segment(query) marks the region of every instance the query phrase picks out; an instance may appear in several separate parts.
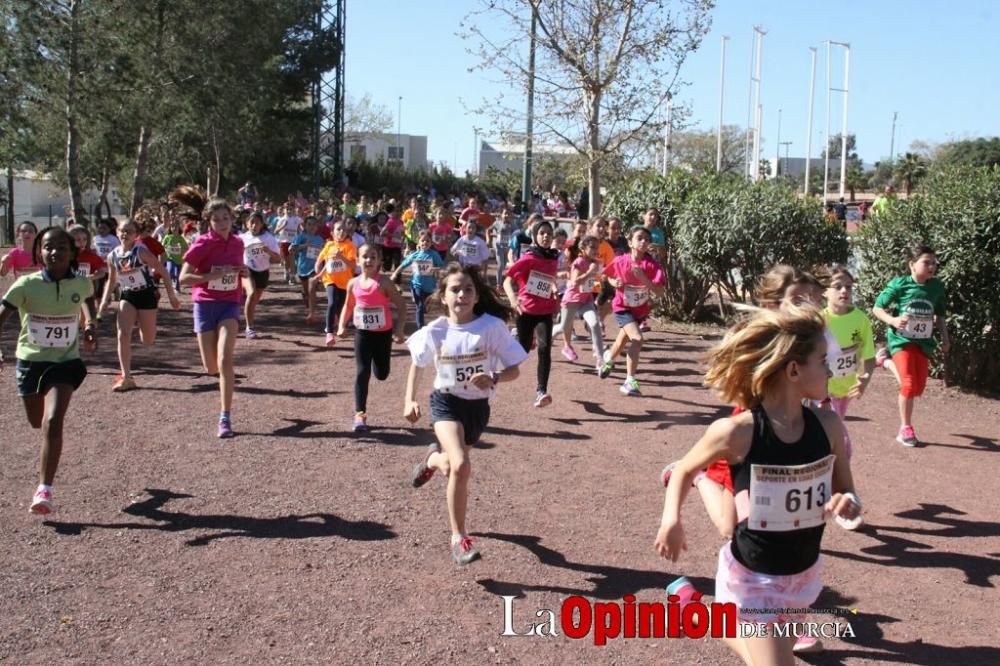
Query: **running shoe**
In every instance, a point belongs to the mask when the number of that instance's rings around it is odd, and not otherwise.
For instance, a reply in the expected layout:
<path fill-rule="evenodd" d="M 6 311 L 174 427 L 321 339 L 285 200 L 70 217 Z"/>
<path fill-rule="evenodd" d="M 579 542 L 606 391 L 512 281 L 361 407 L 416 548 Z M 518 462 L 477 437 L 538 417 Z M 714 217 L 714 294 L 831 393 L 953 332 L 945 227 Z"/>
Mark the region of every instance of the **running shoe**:
<path fill-rule="evenodd" d="M 333 333 L 326 333 L 325 342 L 326 347 L 334 347 L 336 342 L 336 335 Z"/>
<path fill-rule="evenodd" d="M 895 440 L 907 447 L 916 447 L 919 443 L 912 426 L 901 426 Z"/>
<path fill-rule="evenodd" d="M 641 396 L 639 384 L 635 378 L 625 379 L 625 381 L 619 389 L 623 395 L 632 396 Z"/>
<path fill-rule="evenodd" d="M 248 327 L 245 332 L 246 339 L 250 340 L 257 339 L 258 335 L 255 329 Z"/>
<path fill-rule="evenodd" d="M 600 378 L 603 379 L 610 375 L 614 368 L 614 362 L 610 354 L 610 350 L 605 350 L 602 357 L 603 362 L 598 373 Z"/>
<path fill-rule="evenodd" d="M 810 636 L 802 636 L 797 638 L 793 646 L 793 652 L 796 654 L 805 654 L 821 652 L 824 648 L 822 643 L 818 638 Z"/>
<path fill-rule="evenodd" d="M 838 525 L 844 529 L 850 531 L 855 531 L 864 525 L 864 518 L 860 515 L 853 519 L 847 519 L 837 515 L 835 519 Z"/>
<path fill-rule="evenodd" d="M 232 429 L 231 419 L 225 418 L 220 418 L 218 425 L 217 438 L 230 438 L 234 437 L 234 433 Z"/>
<path fill-rule="evenodd" d="M 367 423 L 367 416 L 365 412 L 359 412 L 354 415 L 352 427 L 354 432 L 367 432 L 369 429 Z"/>
<path fill-rule="evenodd" d="M 876 367 L 880 368 L 884 367 L 885 362 L 891 358 L 887 349 L 883 347 L 878 349 L 875 357 L 875 361 Z"/>
<path fill-rule="evenodd" d="M 679 462 L 675 461 L 665 466 L 661 472 L 660 479 L 663 487 L 667 487 L 673 470 Z"/>
<path fill-rule="evenodd" d="M 694 595 L 697 591 L 690 580 L 683 576 L 676 579 L 667 586 L 666 593 L 668 596 L 675 595 L 679 597 L 678 604 L 682 609 L 686 604 L 690 602 Z"/>
<path fill-rule="evenodd" d="M 125 392 L 137 389 L 137 383 L 130 377 L 125 377 L 120 374 L 116 376 L 112 386 L 112 391 L 117 392 Z"/>
<path fill-rule="evenodd" d="M 574 362 L 578 360 L 578 356 L 574 349 L 570 346 L 567 345 L 562 348 L 561 352 L 564 357 L 570 362 Z"/>
<path fill-rule="evenodd" d="M 543 391 L 538 391 L 534 403 L 534 408 L 543 408 L 551 404 L 552 400 L 551 395 Z"/>
<path fill-rule="evenodd" d="M 411 482 L 414 488 L 422 487 L 425 484 L 434 476 L 435 470 L 427 465 L 432 454 L 441 452 L 441 448 L 439 443 L 435 441 L 428 446 L 428 451 L 423 461 L 414 466 L 411 476 Z"/>
<path fill-rule="evenodd" d="M 578 334 L 574 331 L 571 335 L 571 342 L 580 342 L 588 340 L 589 338 L 585 336 Z"/>
<path fill-rule="evenodd" d="M 34 514 L 45 515 L 50 514 L 53 510 L 53 499 L 51 490 L 39 487 L 34 494 L 32 502 L 29 508 L 29 512 Z"/>
<path fill-rule="evenodd" d="M 460 565 L 465 565 L 481 559 L 481 555 L 473 546 L 471 537 L 463 537 L 462 539 L 452 544 L 452 556 L 455 562 Z"/>
<path fill-rule="evenodd" d="M 646 321 L 643 321 L 643 322 L 639 324 L 639 331 L 643 333 L 646 333 L 651 331 L 651 327 L 649 325 Z"/>

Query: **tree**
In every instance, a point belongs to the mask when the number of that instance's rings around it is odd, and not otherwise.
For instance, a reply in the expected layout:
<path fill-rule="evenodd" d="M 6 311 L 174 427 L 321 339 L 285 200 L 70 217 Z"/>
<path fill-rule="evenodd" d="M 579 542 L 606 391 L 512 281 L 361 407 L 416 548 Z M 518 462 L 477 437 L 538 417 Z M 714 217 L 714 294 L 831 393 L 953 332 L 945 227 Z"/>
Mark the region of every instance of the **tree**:
<path fill-rule="evenodd" d="M 906 152 L 903 157 L 899 159 L 895 166 L 894 175 L 897 180 L 903 184 L 907 196 L 910 195 L 914 187 L 927 172 L 927 165 L 916 153 Z"/>
<path fill-rule="evenodd" d="M 534 122 L 540 141 L 554 139 L 571 146 L 586 159 L 591 212 L 600 212 L 600 176 L 606 161 L 650 127 L 662 132 L 665 123 L 656 120 L 658 110 L 678 88 L 680 69 L 689 54 L 697 48 L 710 26 L 711 0 L 683 0 L 668 6 L 663 0 L 623 0 L 619 2 L 575 2 L 571 0 L 482 0 L 483 8 L 468 15 L 462 22 L 462 32 L 473 46 L 469 51 L 479 57 L 478 69 L 498 72 L 505 85 L 504 95 L 480 108 L 502 132 L 521 128 L 526 114 L 518 96 L 509 95 L 511 89 L 527 92 L 529 71 L 525 46 L 536 33 L 535 98 Z M 533 17 L 537 30 L 532 32 Z"/>
<path fill-rule="evenodd" d="M 849 193 L 851 202 L 855 201 L 856 190 L 864 189 L 868 181 L 867 175 L 863 171 L 859 162 L 853 161 L 848 163 L 845 179 L 845 187 Z"/>
<path fill-rule="evenodd" d="M 717 134 L 715 130 L 676 132 L 672 138 L 672 161 L 674 165 L 687 169 L 696 174 L 707 174 L 716 172 L 717 156 Z M 721 134 L 722 157 L 721 164 L 721 173 L 743 173 L 745 169 L 746 155 L 745 130 L 735 125 L 724 125 Z"/>
<path fill-rule="evenodd" d="M 840 161 L 842 144 L 842 133 L 837 133 L 829 138 L 828 143 L 828 149 L 821 152 L 821 157 L 825 158 L 828 152 L 831 161 Z M 847 157 L 848 161 L 860 161 L 856 150 L 856 136 L 853 134 L 847 134 Z"/>
<path fill-rule="evenodd" d="M 1000 163 L 1000 136 L 990 138 L 980 138 L 947 143 L 939 147 L 937 155 L 942 162 L 949 164 L 973 166 L 992 166 Z"/>
<path fill-rule="evenodd" d="M 389 132 L 393 126 L 394 118 L 392 114 L 386 106 L 375 103 L 370 93 L 366 92 L 359 98 L 353 98 L 349 96 L 346 98 L 344 120 L 345 132 L 353 134 L 369 135 Z"/>

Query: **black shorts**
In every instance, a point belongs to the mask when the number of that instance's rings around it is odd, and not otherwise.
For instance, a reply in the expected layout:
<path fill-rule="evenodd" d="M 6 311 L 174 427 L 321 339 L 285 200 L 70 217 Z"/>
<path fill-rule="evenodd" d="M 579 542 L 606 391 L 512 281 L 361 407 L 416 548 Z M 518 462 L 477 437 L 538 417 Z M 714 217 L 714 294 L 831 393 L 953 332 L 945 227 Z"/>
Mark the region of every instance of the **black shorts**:
<path fill-rule="evenodd" d="M 432 425 L 439 421 L 447 421 L 460 423 L 463 427 L 466 446 L 472 446 L 479 440 L 489 421 L 490 413 L 490 407 L 488 399 L 466 399 L 436 390 L 431 393 L 430 401 L 431 417 L 430 421 Z"/>
<path fill-rule="evenodd" d="M 127 302 L 138 310 L 144 310 L 157 309 L 158 298 L 159 296 L 157 288 L 153 287 L 149 287 L 141 290 L 123 290 L 121 296 L 121 300 Z"/>
<path fill-rule="evenodd" d="M 305 284 L 314 277 L 315 277 L 316 273 L 315 272 L 311 272 L 305 275 L 297 275 L 297 278 L 301 284 Z"/>
<path fill-rule="evenodd" d="M 18 359 L 16 363 L 16 379 L 19 396 L 44 395 L 53 386 L 57 384 L 71 385 L 75 391 L 81 386 L 87 374 L 86 368 L 81 359 L 77 358 L 62 362 L 27 361 Z"/>
<path fill-rule="evenodd" d="M 249 274 L 251 280 L 255 288 L 259 290 L 266 289 L 269 285 L 269 278 L 270 272 L 269 270 L 257 271 L 250 269 Z"/>

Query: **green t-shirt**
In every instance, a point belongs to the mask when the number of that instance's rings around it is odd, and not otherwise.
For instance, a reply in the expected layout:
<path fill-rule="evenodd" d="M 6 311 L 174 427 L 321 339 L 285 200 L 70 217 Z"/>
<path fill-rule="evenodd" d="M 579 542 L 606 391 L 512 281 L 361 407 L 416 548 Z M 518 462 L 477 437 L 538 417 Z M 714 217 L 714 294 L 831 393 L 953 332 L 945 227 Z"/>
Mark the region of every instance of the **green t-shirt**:
<path fill-rule="evenodd" d="M 829 329 L 840 347 L 840 351 L 833 360 L 830 369 L 833 374 L 829 381 L 828 387 L 830 395 L 834 397 L 845 397 L 856 382 L 858 374 L 863 370 L 864 362 L 875 358 L 875 349 L 871 321 L 860 308 L 855 307 L 843 315 L 836 315 L 828 308 L 823 310 L 823 315 Z"/>
<path fill-rule="evenodd" d="M 909 275 L 892 279 L 875 301 L 875 306 L 887 311 L 894 316 L 909 315 L 909 321 L 904 331 L 898 331 L 890 326 L 887 335 L 889 353 L 894 354 L 904 346 L 913 343 L 918 344 L 929 357 L 934 352 L 937 344 L 933 336 L 934 328 L 934 316 L 945 317 L 945 289 L 940 279 L 932 278 L 923 284 L 918 283 Z"/>
<path fill-rule="evenodd" d="M 16 279 L 2 300 L 18 308 L 21 325 L 15 356 L 21 360 L 33 362 L 61 362 L 79 358 L 79 339 L 82 332 L 79 328 L 80 311 L 85 299 L 93 295 L 92 281 L 84 277 L 68 277 L 58 281 L 52 281 L 45 270 Z"/>
<path fill-rule="evenodd" d="M 183 257 L 188 247 L 188 242 L 181 234 L 169 234 L 164 236 L 161 242 L 164 248 L 164 252 L 167 259 L 178 265 L 183 264 Z"/>

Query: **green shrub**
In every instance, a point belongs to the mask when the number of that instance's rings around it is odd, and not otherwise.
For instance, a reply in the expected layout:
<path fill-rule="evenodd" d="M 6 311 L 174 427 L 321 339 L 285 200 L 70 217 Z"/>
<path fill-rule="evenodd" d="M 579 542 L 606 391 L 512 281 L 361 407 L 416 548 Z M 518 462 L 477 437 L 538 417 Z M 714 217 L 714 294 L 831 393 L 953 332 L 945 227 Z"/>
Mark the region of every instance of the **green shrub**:
<path fill-rule="evenodd" d="M 856 294 L 859 305 L 870 308 L 881 289 L 894 277 L 907 273 L 906 248 L 913 242 L 926 243 L 936 250 L 940 264 L 939 275 L 946 285 L 948 300 L 948 326 L 952 341 L 951 353 L 935 362 L 935 373 L 944 376 L 947 381 L 967 388 L 1000 391 L 1000 203 L 1000 168 L 945 166 L 932 170 L 917 193 L 909 199 L 895 202 L 877 222 L 864 225 L 854 237 L 855 252 L 860 266 Z"/>

